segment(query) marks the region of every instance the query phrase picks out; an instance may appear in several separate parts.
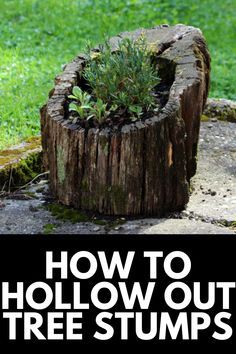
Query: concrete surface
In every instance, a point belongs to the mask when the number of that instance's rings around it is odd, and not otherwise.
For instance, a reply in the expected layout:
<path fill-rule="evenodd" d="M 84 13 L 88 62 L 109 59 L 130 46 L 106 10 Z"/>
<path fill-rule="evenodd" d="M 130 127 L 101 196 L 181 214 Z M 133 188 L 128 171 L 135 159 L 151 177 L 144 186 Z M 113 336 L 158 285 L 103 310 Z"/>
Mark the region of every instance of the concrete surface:
<path fill-rule="evenodd" d="M 193 178 L 191 182 L 192 193 L 186 209 L 179 213 L 173 213 L 162 219 L 155 218 L 130 220 L 126 219 L 113 222 L 106 220 L 103 225 L 99 225 L 95 222 L 81 222 L 73 223 L 69 221 L 63 221 L 51 215 L 49 211 L 45 209 L 45 205 L 51 200 L 48 191 L 48 185 L 46 180 L 42 180 L 13 195 L 3 195 L 0 199 L 0 234 L 33 234 L 37 233 L 52 234 L 80 234 L 91 233 L 96 234 L 100 233 L 113 234 L 123 233 L 128 234 L 136 233 L 155 234 L 227 234 L 236 233 L 236 229 L 233 223 L 236 219 L 236 124 L 220 121 L 214 118 L 209 122 L 201 122 L 197 173 Z"/>

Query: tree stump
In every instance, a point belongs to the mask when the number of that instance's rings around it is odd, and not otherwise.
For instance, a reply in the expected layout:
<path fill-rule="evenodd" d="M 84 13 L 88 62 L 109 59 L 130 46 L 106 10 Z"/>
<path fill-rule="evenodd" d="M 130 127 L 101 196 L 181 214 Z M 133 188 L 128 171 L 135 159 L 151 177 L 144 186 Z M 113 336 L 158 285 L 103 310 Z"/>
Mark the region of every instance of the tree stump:
<path fill-rule="evenodd" d="M 195 174 L 200 120 L 208 94 L 210 66 L 210 58 L 206 43 L 200 30 L 190 26 L 178 25 L 172 27 L 162 25 L 151 29 L 142 29 L 131 32 L 125 32 L 109 40 L 115 50 L 119 41 L 125 37 L 136 39 L 142 34 L 146 36 L 147 42 L 157 53 L 157 65 L 162 82 L 168 87 L 167 98 L 159 114 L 143 121 L 138 121 L 125 125 L 120 130 L 116 127 L 99 129 L 92 128 L 87 130 L 79 128 L 68 120 L 68 96 L 75 85 L 82 85 L 81 74 L 86 63 L 86 56 L 80 54 L 70 63 L 65 66 L 63 73 L 56 77 L 54 89 L 50 92 L 48 102 L 41 110 L 41 124 L 44 167 L 50 170 L 50 186 L 53 196 L 63 204 L 108 215 L 126 215 L 161 216 L 170 211 L 182 210 L 189 200 L 189 179 Z"/>

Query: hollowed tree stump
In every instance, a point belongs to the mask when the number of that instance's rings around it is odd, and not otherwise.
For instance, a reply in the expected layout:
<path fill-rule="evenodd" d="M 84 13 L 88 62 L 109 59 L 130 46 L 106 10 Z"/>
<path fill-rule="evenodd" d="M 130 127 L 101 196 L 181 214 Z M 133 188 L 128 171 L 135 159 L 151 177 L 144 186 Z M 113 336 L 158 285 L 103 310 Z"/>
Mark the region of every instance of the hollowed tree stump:
<path fill-rule="evenodd" d="M 68 119 L 68 102 L 67 97 L 71 92 L 74 85 L 83 85 L 80 77 L 86 62 L 85 55 L 80 55 L 64 67 L 64 72 L 55 78 L 55 87 L 50 93 L 48 102 L 41 110 L 41 119 L 42 141 L 45 168 L 50 169 L 50 184 L 51 192 L 57 200 L 64 204 L 109 215 L 151 215 L 160 216 L 169 211 L 181 210 L 189 200 L 189 182 L 196 170 L 196 160 L 200 119 L 207 97 L 209 86 L 210 58 L 205 41 L 200 30 L 193 27 L 178 25 L 171 27 L 164 25 L 148 30 L 140 30 L 120 34 L 110 40 L 115 50 L 118 42 L 125 37 L 136 39 L 144 32 L 148 42 L 158 53 L 157 63 L 162 81 L 169 89 L 166 100 L 159 114 L 144 121 L 138 121 L 128 125 L 124 125 L 121 130 L 116 128 L 92 129 L 86 130 L 70 123 Z"/>

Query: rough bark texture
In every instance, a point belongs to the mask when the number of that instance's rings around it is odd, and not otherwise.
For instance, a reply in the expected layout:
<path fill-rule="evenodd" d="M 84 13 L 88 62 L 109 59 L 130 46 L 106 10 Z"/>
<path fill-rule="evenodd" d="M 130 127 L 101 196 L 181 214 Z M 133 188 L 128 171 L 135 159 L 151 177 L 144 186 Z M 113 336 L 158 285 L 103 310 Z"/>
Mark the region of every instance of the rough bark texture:
<path fill-rule="evenodd" d="M 73 125 L 67 120 L 68 114 L 68 104 L 66 98 L 71 92 L 73 86 L 80 83 L 79 74 L 83 69 L 86 59 L 82 54 L 65 67 L 64 72 L 55 79 L 55 87 L 50 93 L 50 97 L 47 103 L 41 110 L 42 143 L 45 167 L 50 170 L 50 183 L 51 191 L 58 201 L 68 205 L 110 215 L 151 215 L 162 216 L 166 211 L 181 210 L 189 200 L 189 182 L 196 170 L 196 159 L 200 119 L 207 97 L 209 86 L 210 58 L 205 41 L 200 30 L 192 27 L 181 25 L 170 27 L 164 25 L 148 30 L 140 30 L 122 33 L 118 36 L 112 37 L 110 41 L 115 51 L 118 41 L 125 37 L 137 38 L 144 33 L 148 42 L 158 54 L 158 65 L 162 79 L 171 84 L 168 101 L 159 114 L 143 122 L 139 121 L 123 127 L 121 131 L 117 129 L 91 129 L 87 132 Z"/>

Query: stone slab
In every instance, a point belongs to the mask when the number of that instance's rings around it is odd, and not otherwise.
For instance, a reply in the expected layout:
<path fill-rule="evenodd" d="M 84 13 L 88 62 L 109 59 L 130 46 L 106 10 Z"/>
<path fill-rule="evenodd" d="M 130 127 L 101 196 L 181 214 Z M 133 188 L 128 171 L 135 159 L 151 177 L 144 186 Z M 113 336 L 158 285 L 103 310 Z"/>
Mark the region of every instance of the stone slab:
<path fill-rule="evenodd" d="M 101 233 L 114 234 L 124 233 L 129 234 L 157 234 L 229 234 L 236 233 L 236 228 L 224 226 L 236 220 L 236 124 L 216 120 L 215 122 L 201 122 L 200 137 L 198 155 L 198 169 L 192 183 L 193 190 L 187 208 L 183 212 L 170 215 L 163 219 L 152 218 L 128 220 L 123 224 L 109 227 L 88 222 L 72 223 L 56 219 L 49 211 L 43 208 L 49 196 L 47 193 L 48 187 L 47 181 L 42 181 L 29 187 L 22 195 L 11 199 L 0 198 L 0 234 L 26 234 L 45 233 L 45 225 L 53 225 L 52 234 L 97 234 Z"/>

